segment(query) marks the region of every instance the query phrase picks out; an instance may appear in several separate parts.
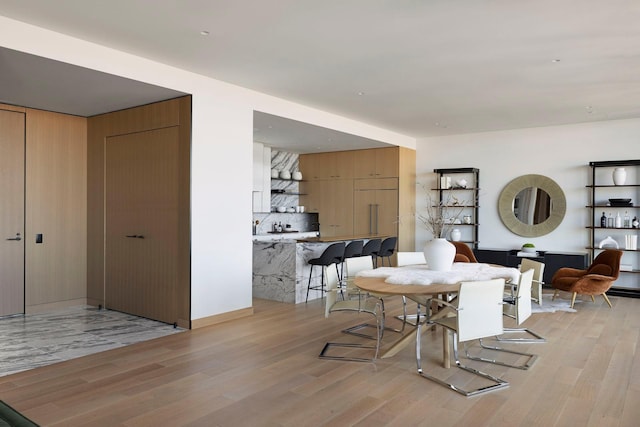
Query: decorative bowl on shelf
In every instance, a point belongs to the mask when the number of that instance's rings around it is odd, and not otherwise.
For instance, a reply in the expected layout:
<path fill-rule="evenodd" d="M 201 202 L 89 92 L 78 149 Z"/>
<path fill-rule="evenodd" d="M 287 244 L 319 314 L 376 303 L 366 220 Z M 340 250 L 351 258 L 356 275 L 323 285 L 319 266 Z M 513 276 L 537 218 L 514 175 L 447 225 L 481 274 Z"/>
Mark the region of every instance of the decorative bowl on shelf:
<path fill-rule="evenodd" d="M 302 180 L 302 173 L 299 171 L 294 171 L 291 176 L 293 180 L 299 181 Z"/>
<path fill-rule="evenodd" d="M 286 209 L 286 212 L 289 213 L 295 213 L 296 209 L 294 207 L 290 207 Z"/>
<path fill-rule="evenodd" d="M 271 172 L 271 178 L 279 178 L 280 172 L 280 171 L 276 169 L 272 169 Z"/>
<path fill-rule="evenodd" d="M 280 171 L 280 178 L 286 180 L 291 179 L 291 173 L 289 171 L 283 170 L 284 171 Z"/>
<path fill-rule="evenodd" d="M 630 206 L 631 204 L 631 198 L 610 198 L 609 201 L 611 206 Z"/>
<path fill-rule="evenodd" d="M 277 207 L 276 211 L 280 213 L 285 213 L 287 210 L 287 208 L 282 206 L 278 207 Z"/>

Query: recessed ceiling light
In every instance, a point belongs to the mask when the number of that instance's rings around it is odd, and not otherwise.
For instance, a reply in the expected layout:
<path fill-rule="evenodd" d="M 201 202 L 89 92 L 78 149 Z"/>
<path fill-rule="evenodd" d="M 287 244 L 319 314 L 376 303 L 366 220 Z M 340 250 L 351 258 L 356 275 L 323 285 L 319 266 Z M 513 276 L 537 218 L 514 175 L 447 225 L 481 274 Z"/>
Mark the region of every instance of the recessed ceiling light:
<path fill-rule="evenodd" d="M 203 30 L 204 31 L 200 31 L 200 34 L 203 36 L 208 36 L 210 34 L 209 31 Z"/>
<path fill-rule="evenodd" d="M 554 63 L 558 63 L 562 60 L 558 59 L 552 59 L 552 61 L 550 62 Z"/>
<path fill-rule="evenodd" d="M 357 96 L 364 96 L 365 93 L 361 91 L 360 90 L 357 94 L 359 95 Z"/>

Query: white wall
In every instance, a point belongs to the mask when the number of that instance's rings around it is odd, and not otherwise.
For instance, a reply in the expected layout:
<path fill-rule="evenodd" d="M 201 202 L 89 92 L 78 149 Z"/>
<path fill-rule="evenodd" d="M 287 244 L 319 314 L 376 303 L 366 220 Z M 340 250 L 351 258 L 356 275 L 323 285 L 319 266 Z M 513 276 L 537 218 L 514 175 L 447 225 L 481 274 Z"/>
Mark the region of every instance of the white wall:
<path fill-rule="evenodd" d="M 252 238 L 251 234 L 253 109 L 397 145 L 415 148 L 415 139 L 342 117 L 262 94 L 111 49 L 9 19 L 0 16 L 0 44 L 4 47 L 193 94 L 192 131 L 192 252 L 191 278 L 192 320 L 251 306 Z M 224 243 L 224 251 L 219 250 L 219 242 Z"/>
<path fill-rule="evenodd" d="M 473 167 L 480 169 L 480 179 L 479 248 L 517 249 L 525 242 L 532 241 L 540 250 L 586 252 L 589 240 L 589 233 L 585 227 L 589 221 L 588 210 L 584 208 L 589 202 L 589 191 L 585 186 L 590 183 L 590 161 L 640 159 L 640 119 L 596 122 L 584 124 L 481 133 L 422 139 L 417 141 L 417 169 L 418 179 L 432 186 L 436 184 L 433 169 L 440 168 Z M 563 190 L 567 200 L 566 216 L 558 228 L 548 235 L 537 238 L 527 238 L 516 235 L 507 230 L 499 218 L 497 206 L 500 192 L 512 179 L 525 174 L 538 174 L 547 176 L 556 181 Z M 416 245 L 421 249 L 429 235 L 418 222 Z M 418 203 L 424 205 L 421 195 L 418 190 Z"/>

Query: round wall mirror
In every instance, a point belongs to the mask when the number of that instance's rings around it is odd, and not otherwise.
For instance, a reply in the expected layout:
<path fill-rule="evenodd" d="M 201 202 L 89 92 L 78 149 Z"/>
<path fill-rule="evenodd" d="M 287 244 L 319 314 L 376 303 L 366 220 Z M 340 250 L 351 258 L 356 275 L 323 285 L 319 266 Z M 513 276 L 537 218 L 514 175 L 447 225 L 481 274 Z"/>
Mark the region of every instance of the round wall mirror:
<path fill-rule="evenodd" d="M 509 230 L 518 235 L 526 237 L 537 237 L 545 235 L 554 230 L 562 221 L 566 212 L 566 201 L 564 193 L 557 183 L 549 178 L 541 175 L 530 174 L 521 176 L 511 181 L 503 190 L 500 195 L 498 204 L 499 214 L 502 221 Z"/>

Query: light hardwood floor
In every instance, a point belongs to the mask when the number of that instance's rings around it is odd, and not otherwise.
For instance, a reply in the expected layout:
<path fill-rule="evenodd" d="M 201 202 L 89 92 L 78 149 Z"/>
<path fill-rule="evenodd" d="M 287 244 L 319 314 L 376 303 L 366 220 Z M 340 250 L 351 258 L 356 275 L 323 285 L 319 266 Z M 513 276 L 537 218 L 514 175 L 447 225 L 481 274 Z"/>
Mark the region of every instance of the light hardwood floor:
<path fill-rule="evenodd" d="M 510 381 L 509 388 L 468 399 L 416 375 L 413 345 L 392 358 L 370 363 L 323 361 L 316 357 L 327 340 L 354 340 L 339 331 L 368 318 L 340 312 L 325 320 L 321 301 L 293 305 L 257 300 L 253 317 L 174 335 L 0 378 L 0 398 L 43 426 L 364 426 L 456 426 L 637 426 L 640 415 L 640 299 L 611 297 L 614 308 L 610 310 L 600 297 L 595 303 L 585 300 L 577 304 L 578 313 L 534 314 L 525 325 L 548 338 L 546 344 L 518 344 L 516 348 L 534 351 L 540 358 L 529 372 L 478 362 L 469 364 Z M 423 340 L 423 368 L 438 375 L 453 375 L 454 380 L 466 382 L 468 375 L 455 368 L 447 371 L 440 367 L 441 332 L 426 331 Z M 399 312 L 398 301 L 387 301 L 388 312 Z M 393 333 L 385 333 L 387 343 L 394 338 Z"/>

